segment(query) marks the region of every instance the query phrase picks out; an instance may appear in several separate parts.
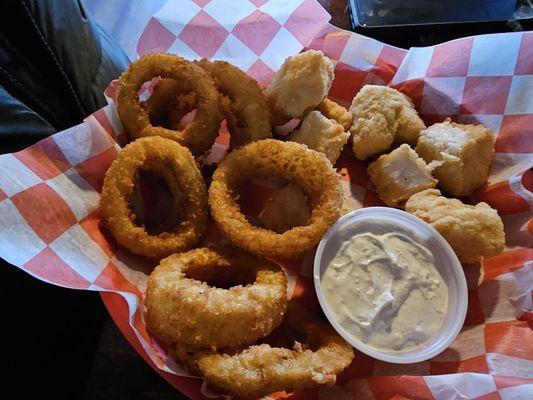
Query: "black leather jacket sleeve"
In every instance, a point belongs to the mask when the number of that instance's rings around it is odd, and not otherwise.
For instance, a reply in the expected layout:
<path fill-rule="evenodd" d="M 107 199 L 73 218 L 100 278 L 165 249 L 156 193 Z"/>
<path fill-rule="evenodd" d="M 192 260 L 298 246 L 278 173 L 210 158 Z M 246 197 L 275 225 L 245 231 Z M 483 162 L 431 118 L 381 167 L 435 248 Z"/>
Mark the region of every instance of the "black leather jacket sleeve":
<path fill-rule="evenodd" d="M 79 0 L 3 0 L 0 7 L 0 153 L 21 149 L 50 134 L 80 123 L 85 116 L 106 104 L 103 92 L 108 83 L 122 72 L 130 61 L 112 38 L 101 29 L 86 12 Z"/>

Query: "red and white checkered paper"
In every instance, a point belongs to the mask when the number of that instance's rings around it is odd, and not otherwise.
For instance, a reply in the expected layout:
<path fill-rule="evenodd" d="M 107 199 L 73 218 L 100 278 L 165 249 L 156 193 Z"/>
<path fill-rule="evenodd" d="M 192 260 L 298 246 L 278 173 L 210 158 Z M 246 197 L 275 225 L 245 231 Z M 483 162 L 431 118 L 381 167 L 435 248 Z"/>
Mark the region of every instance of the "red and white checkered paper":
<path fill-rule="evenodd" d="M 328 25 L 329 16 L 314 0 L 292 1 L 171 0 L 150 20 L 138 43 L 138 54 L 168 50 L 188 58 L 206 57 L 229 60 L 265 84 L 287 56 L 307 47 L 321 50 L 335 62 L 336 77 L 329 96 L 347 106 L 364 83 L 388 84 L 410 95 L 427 124 L 449 117 L 461 122 L 482 123 L 497 132 L 496 151 L 488 185 L 473 194 L 471 201 L 485 201 L 498 210 L 505 224 L 507 247 L 503 254 L 482 261 L 481 265 L 463 265 L 469 288 L 469 306 L 464 328 L 451 347 L 430 361 L 407 365 L 388 364 L 357 353 L 352 365 L 339 377 L 336 387 L 295 392 L 290 399 L 385 399 L 394 398 L 441 399 L 533 399 L 533 195 L 533 57 L 533 33 L 510 33 L 465 38 L 432 47 L 404 50 Z M 117 88 L 112 83 L 105 92 L 111 103 L 87 118 L 82 124 L 56 134 L 21 152 L 0 156 L 0 257 L 40 279 L 64 287 L 99 291 L 118 327 L 142 357 L 173 385 L 194 400 L 217 397 L 205 388 L 201 379 L 190 376 L 164 354 L 146 333 L 140 305 L 148 273 L 153 265 L 117 246 L 111 237 L 98 225 L 98 201 L 104 173 L 118 152 L 122 130 L 112 102 Z M 356 160 L 347 148 L 336 165 L 343 178 L 346 208 L 357 208 L 382 204 L 368 181 L 365 164 Z M 310 307 L 318 307 L 311 277 L 312 254 L 300 262 L 286 265 L 292 296 L 303 298 Z M 214 148 L 219 155 L 227 138 L 222 137 Z M 276 393 L 271 398 L 287 398 L 287 393 Z"/>

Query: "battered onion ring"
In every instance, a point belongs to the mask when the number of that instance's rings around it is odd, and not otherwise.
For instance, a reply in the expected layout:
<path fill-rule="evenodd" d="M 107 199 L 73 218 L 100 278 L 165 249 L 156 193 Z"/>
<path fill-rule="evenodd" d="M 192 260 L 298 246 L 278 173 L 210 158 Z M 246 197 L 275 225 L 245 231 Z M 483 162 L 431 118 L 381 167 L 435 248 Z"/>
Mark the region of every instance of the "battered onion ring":
<path fill-rule="evenodd" d="M 221 94 L 228 97 L 230 101 L 229 108 L 234 118 L 226 114 L 226 118 L 230 135 L 230 150 L 251 142 L 272 137 L 272 128 L 270 122 L 270 112 L 263 92 L 255 80 L 238 68 L 225 61 L 217 61 L 211 62 L 205 59 L 197 62 L 197 64 L 209 73 L 214 79 Z"/>
<path fill-rule="evenodd" d="M 195 361 L 199 370 L 209 384 L 224 393 L 243 397 L 258 398 L 276 391 L 310 388 L 322 385 L 333 385 L 336 381 L 337 374 L 343 371 L 351 362 L 354 356 L 353 348 L 347 343 L 325 322 L 312 315 L 298 303 L 290 301 L 283 324 L 273 334 L 296 333 L 301 339 L 303 343 L 295 341 L 292 349 L 264 344 L 252 346 L 241 352 L 233 355 L 223 354 L 211 354 L 197 355 Z"/>
<path fill-rule="evenodd" d="M 110 231 L 118 242 L 133 252 L 151 258 L 160 259 L 173 253 L 188 250 L 195 244 L 205 229 L 207 218 L 207 197 L 205 185 L 194 159 L 189 150 L 175 142 L 161 137 L 148 137 L 139 139 L 123 148 L 106 173 L 100 200 L 100 211 L 103 223 Z M 175 207 L 182 209 L 186 219 L 182 221 L 176 221 L 176 231 L 164 232 L 157 235 L 150 235 L 144 226 L 138 226 L 135 222 L 136 217 L 130 206 L 130 202 L 139 171 L 150 171 L 164 179 L 168 186 L 173 197 Z"/>
<path fill-rule="evenodd" d="M 133 139 L 148 136 L 162 136 L 176 141 L 190 149 L 193 154 L 199 155 L 210 149 L 216 139 L 223 116 L 217 90 L 211 77 L 201 68 L 178 57 L 167 54 L 152 54 L 141 57 L 138 61 L 132 63 L 119 79 L 119 85 L 117 111 L 129 137 Z M 138 92 L 142 84 L 157 76 L 174 79 L 178 82 L 184 93 L 193 91 L 196 95 L 197 111 L 193 120 L 183 131 L 175 131 L 159 126 L 153 126 L 146 111 L 140 104 Z"/>
<path fill-rule="evenodd" d="M 153 92 L 149 99 L 145 102 L 144 106 L 148 114 L 152 124 L 162 126 L 169 129 L 175 129 L 184 116 L 196 108 L 195 101 L 195 92 L 181 93 L 181 88 L 179 82 L 172 79 L 162 79 L 154 88 Z"/>
<path fill-rule="evenodd" d="M 146 294 L 146 321 L 149 331 L 163 344 L 168 346 L 179 345 L 188 349 L 212 349 L 248 345 L 267 335 L 280 324 L 287 306 L 287 282 L 283 271 L 273 263 L 231 247 L 214 249 L 202 248 L 179 254 L 175 254 L 163 260 L 149 277 Z M 253 282 L 253 284 L 235 286 L 228 289 L 213 287 L 206 283 L 213 280 L 219 282 L 238 281 L 238 283 Z"/>
<path fill-rule="evenodd" d="M 342 194 L 339 176 L 324 154 L 311 150 L 305 145 L 293 142 L 284 142 L 272 139 L 267 139 L 251 143 L 230 153 L 220 164 L 214 174 L 209 190 L 209 203 L 212 216 L 220 230 L 236 245 L 255 254 L 276 259 L 294 258 L 313 248 L 320 240 L 330 226 L 339 218 L 342 201 Z M 295 182 L 305 192 L 312 210 L 308 225 L 295 227 L 282 233 L 276 232 L 252 225 L 241 211 L 238 201 L 238 191 L 240 186 L 258 176 L 262 176 L 275 173 L 286 181 Z"/>

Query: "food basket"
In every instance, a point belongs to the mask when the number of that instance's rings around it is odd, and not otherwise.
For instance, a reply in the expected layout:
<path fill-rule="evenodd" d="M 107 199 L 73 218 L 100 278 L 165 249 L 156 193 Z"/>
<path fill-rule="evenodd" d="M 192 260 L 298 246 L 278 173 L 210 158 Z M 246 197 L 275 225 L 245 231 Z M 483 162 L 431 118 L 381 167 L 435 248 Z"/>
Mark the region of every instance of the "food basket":
<path fill-rule="evenodd" d="M 461 123 L 483 123 L 497 134 L 494 159 L 487 185 L 475 192 L 468 201 L 485 201 L 497 210 L 504 221 L 507 246 L 505 252 L 480 264 L 463 265 L 469 289 L 469 305 L 464 328 L 449 348 L 429 361 L 404 365 L 387 364 L 359 353 L 334 386 L 301 392 L 272 394 L 271 398 L 311 399 L 376 398 L 448 399 L 452 398 L 525 399 L 533 395 L 533 315 L 532 311 L 533 209 L 533 91 L 533 32 L 511 33 L 469 37 L 427 48 L 399 49 L 328 24 L 330 16 L 315 0 L 282 1 L 178 0 L 168 2 L 149 21 L 137 44 L 138 56 L 153 52 L 172 52 L 189 59 L 203 57 L 230 61 L 265 85 L 287 57 L 307 48 L 320 50 L 335 62 L 335 78 L 329 97 L 347 107 L 363 84 L 389 85 L 409 95 L 426 124 L 442 121 L 447 116 Z M 87 117 L 81 124 L 58 133 L 22 151 L 0 156 L 0 257 L 38 279 L 63 287 L 99 291 L 115 323 L 140 356 L 170 383 L 192 399 L 214 398 L 218 396 L 166 355 L 146 332 L 142 310 L 142 296 L 150 269 L 155 266 L 119 247 L 99 225 L 98 202 L 104 174 L 125 139 L 115 108 L 116 83 L 111 82 L 105 93 L 110 104 Z M 342 176 L 345 211 L 382 204 L 368 180 L 365 163 L 356 160 L 347 145 L 335 167 Z M 309 308 L 319 308 L 312 280 L 313 253 L 284 265 L 292 297 L 301 298 Z M 227 149 L 227 135 L 222 131 L 206 162 L 215 163 Z M 217 236 L 215 228 L 208 228 L 208 235 Z M 262 202 L 261 194 L 250 201 Z"/>

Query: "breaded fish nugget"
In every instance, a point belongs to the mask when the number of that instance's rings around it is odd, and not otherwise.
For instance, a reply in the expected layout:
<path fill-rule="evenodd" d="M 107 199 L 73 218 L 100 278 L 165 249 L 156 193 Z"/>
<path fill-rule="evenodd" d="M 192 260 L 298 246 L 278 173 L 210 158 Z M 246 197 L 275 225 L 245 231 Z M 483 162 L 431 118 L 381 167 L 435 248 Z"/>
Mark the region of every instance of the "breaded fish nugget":
<path fill-rule="evenodd" d="M 310 111 L 304 118 L 300 127 L 289 136 L 288 140 L 305 144 L 311 149 L 324 153 L 334 166 L 344 146 L 348 142 L 349 135 L 337 121 L 327 118 L 318 111 Z"/>
<path fill-rule="evenodd" d="M 413 194 L 436 186 L 437 182 L 431 175 L 431 167 L 426 164 L 409 145 L 404 144 L 388 154 L 380 156 L 377 160 L 369 165 L 368 169 L 368 173 L 372 182 L 376 188 L 377 192 L 380 197 L 388 206 L 395 207 L 401 207 Z"/>
<path fill-rule="evenodd" d="M 452 122 L 448 117 L 444 122 L 435 124 L 422 131 L 416 149 L 417 153 L 427 162 L 435 160 L 441 161 L 442 165 L 435 169 L 434 174 L 439 181 L 439 188 L 452 195 L 460 197 L 469 195 L 476 189 L 482 186 L 487 179 L 494 151 L 494 133 L 483 125 L 465 125 Z"/>
<path fill-rule="evenodd" d="M 477 263 L 481 257 L 492 257 L 502 252 L 505 245 L 505 237 L 503 223 L 496 210 L 485 203 L 481 202 L 474 206 L 465 204 L 457 199 L 449 199 L 442 196 L 440 191 L 435 189 L 428 189 L 414 195 L 406 202 L 406 210 L 430 224 L 446 239 L 453 249 L 462 263 Z"/>
<path fill-rule="evenodd" d="M 265 227 L 278 233 L 282 233 L 297 226 L 306 226 L 311 215 L 311 210 L 307 198 L 299 186 L 291 182 L 285 186 L 274 191 L 268 199 L 264 208 L 259 215 L 259 218 Z"/>
<path fill-rule="evenodd" d="M 397 90 L 386 86 L 370 85 L 365 85 L 359 92 L 353 100 L 349 111 L 353 114 L 354 119 L 351 129 L 354 155 L 362 161 L 373 155 L 381 153 L 387 150 L 394 144 L 405 143 L 415 144 L 421 130 L 425 129 L 425 125 L 414 108 L 412 101 L 405 95 Z"/>
<path fill-rule="evenodd" d="M 269 86 L 264 90 L 270 107 L 273 119 L 273 125 L 280 125 L 286 123 L 292 118 L 299 118 L 319 104 L 327 96 L 334 77 L 334 67 L 330 59 L 320 51 L 309 50 L 288 58 L 277 72 Z"/>

